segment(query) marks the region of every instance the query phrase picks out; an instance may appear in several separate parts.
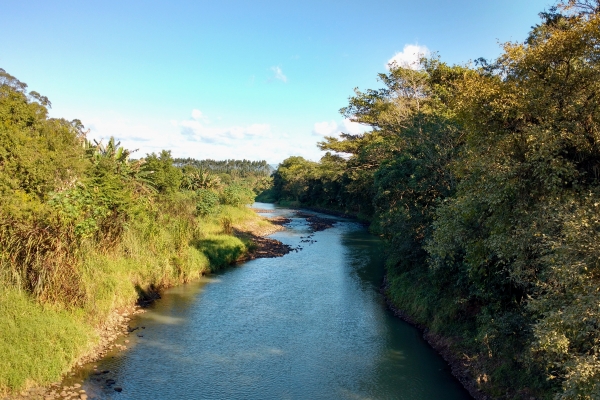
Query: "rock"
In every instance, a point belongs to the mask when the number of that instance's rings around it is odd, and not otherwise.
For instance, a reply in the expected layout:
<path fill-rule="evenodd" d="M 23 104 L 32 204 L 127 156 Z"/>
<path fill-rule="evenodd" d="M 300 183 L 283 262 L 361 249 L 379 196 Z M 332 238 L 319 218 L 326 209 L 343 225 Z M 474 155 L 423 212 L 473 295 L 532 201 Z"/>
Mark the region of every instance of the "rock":
<path fill-rule="evenodd" d="M 72 386 L 75 388 L 80 388 L 81 386 L 81 384 L 77 383 L 76 383 Z"/>
<path fill-rule="evenodd" d="M 88 398 L 89 397 L 85 394 L 80 394 L 79 396 L 80 400 L 87 400 Z"/>
<path fill-rule="evenodd" d="M 113 389 L 117 392 L 122 392 L 123 389 L 120 387 L 116 387 Z"/>

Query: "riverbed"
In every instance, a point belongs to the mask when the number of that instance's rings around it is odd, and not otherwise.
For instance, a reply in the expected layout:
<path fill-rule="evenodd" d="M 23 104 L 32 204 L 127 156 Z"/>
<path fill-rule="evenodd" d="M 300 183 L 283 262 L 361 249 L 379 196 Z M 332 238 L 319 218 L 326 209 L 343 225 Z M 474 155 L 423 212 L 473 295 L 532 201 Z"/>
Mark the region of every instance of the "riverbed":
<path fill-rule="evenodd" d="M 125 351 L 109 353 L 105 358 L 77 372 L 90 399 L 377 399 L 443 400 L 470 399 L 469 395 L 451 375 L 448 365 L 427 344 L 418 330 L 397 318 L 387 309 L 379 289 L 383 276 L 382 243 L 357 222 L 336 218 L 333 227 L 314 233 L 305 218 L 297 216 L 293 210 L 279 209 L 269 204 L 255 204 L 256 208 L 270 211 L 265 216 L 280 216 L 292 219 L 286 229 L 270 236 L 292 247 L 293 251 L 283 257 L 255 259 L 192 283 L 169 289 L 146 312 L 135 317 L 129 324 L 133 331 L 118 342 L 129 347 Z"/>

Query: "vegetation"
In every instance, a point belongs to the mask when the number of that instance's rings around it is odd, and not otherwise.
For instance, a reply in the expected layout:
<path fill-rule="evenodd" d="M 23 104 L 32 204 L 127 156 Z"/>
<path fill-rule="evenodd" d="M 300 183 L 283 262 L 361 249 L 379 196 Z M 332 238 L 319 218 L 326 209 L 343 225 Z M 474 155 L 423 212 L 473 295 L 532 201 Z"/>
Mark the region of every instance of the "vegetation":
<path fill-rule="evenodd" d="M 232 229 L 248 223 L 259 224 L 258 217 L 243 205 L 254 201 L 254 183 L 259 189 L 267 177 L 241 169 L 245 173 L 232 176 L 222 170 L 220 178 L 211 171 L 190 165 L 179 166 L 168 151 L 147 155 L 145 159 L 133 160 L 129 152 L 112 139 L 106 144 L 87 141 L 83 125 L 78 121 L 48 118 L 49 99 L 27 89 L 26 85 L 0 68 L 0 355 L 0 395 L 37 384 L 45 384 L 59 379 L 98 338 L 95 328 L 100 327 L 113 311 L 133 304 L 144 293 L 194 279 L 201 275 L 233 263 L 246 252 L 250 244 L 232 236 Z M 263 168 L 266 162 L 249 164 Z M 236 166 L 247 163 L 230 161 Z"/>
<path fill-rule="evenodd" d="M 385 87 L 377 90 L 357 91 L 341 114 L 372 129 L 369 133 L 326 138 L 318 147 L 329 152 L 317 163 L 291 156 L 274 172 L 272 193 L 278 200 L 351 212 L 373 222 L 370 227 L 388 242 L 388 297 L 417 322 L 452 340 L 455 353 L 463 356 L 480 388 L 494 398 L 524 398 L 591 399 L 600 397 L 600 263 L 600 101 L 600 5 L 599 1 L 566 1 L 545 12 L 524 43 L 506 43 L 503 54 L 495 61 L 478 60 L 475 66 L 450 66 L 435 58 L 422 60 L 418 65 L 395 65 L 379 78 Z"/>

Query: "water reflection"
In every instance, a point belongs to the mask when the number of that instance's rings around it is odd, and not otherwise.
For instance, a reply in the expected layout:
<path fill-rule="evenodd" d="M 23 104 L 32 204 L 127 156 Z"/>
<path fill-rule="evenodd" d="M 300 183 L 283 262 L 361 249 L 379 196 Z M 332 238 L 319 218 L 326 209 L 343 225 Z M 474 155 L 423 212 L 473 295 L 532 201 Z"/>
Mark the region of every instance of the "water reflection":
<path fill-rule="evenodd" d="M 426 345 L 418 331 L 399 320 L 386 310 L 378 290 L 383 274 L 381 244 L 357 223 L 340 219 L 334 228 L 315 233 L 316 243 L 304 244 L 304 250 L 275 259 L 259 259 L 217 274 L 210 279 L 172 289 L 146 313 L 132 321 L 133 325 L 144 326 L 143 333 L 129 351 L 105 359 L 97 366 L 107 370 L 123 391 L 119 394 L 91 375 L 83 386 L 97 398 L 150 399 L 233 398 L 256 399 L 272 398 L 293 399 L 467 399 L 467 395 L 445 370 L 443 361 Z M 292 217 L 291 229 L 272 236 L 295 248 L 309 231 L 304 219 L 294 217 L 289 210 L 260 205 L 264 209 L 271 208 L 274 212 L 268 214 Z"/>

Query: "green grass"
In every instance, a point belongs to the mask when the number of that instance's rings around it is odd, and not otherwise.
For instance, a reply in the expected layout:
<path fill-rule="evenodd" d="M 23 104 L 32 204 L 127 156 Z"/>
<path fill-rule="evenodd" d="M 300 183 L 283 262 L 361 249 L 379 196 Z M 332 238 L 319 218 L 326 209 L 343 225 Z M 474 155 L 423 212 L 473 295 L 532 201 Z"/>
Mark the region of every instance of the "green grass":
<path fill-rule="evenodd" d="M 196 242 L 195 245 L 197 249 L 206 255 L 210 261 L 210 266 L 212 272 L 232 264 L 241 256 L 246 252 L 246 247 L 242 241 L 236 237 L 225 235 L 210 235 L 205 238 Z"/>
<path fill-rule="evenodd" d="M 0 358 L 0 393 L 19 390 L 34 383 L 47 384 L 56 380 L 72 366 L 75 359 L 82 351 L 86 350 L 94 338 L 93 329 L 84 323 L 80 312 L 55 310 L 41 305 L 24 292 L 2 287 L 0 291 Z"/>

